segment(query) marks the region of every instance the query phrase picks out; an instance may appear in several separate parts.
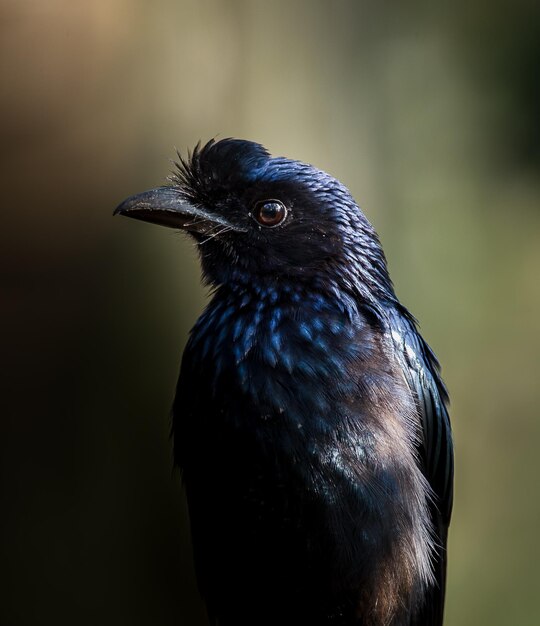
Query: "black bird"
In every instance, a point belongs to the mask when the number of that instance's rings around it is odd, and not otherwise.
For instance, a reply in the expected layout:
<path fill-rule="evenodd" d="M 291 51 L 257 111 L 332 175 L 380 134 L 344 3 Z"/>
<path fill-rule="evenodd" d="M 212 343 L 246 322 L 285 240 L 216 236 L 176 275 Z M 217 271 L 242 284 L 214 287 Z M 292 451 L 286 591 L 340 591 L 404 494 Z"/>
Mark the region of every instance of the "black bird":
<path fill-rule="evenodd" d="M 273 159 L 263 146 L 235 138 L 198 145 L 187 159 L 181 158 L 168 185 L 129 198 L 115 211 L 126 216 L 187 231 L 198 245 L 204 280 L 214 288 L 211 301 L 192 330 L 184 355 L 173 410 L 174 459 L 182 472 L 188 501 L 197 578 L 212 623 L 221 626 L 265 625 L 434 626 L 442 624 L 445 585 L 447 532 L 452 508 L 453 454 L 446 393 L 435 356 L 418 332 L 414 318 L 396 298 L 378 236 L 345 187 L 334 178 L 308 164 L 280 157 Z"/>

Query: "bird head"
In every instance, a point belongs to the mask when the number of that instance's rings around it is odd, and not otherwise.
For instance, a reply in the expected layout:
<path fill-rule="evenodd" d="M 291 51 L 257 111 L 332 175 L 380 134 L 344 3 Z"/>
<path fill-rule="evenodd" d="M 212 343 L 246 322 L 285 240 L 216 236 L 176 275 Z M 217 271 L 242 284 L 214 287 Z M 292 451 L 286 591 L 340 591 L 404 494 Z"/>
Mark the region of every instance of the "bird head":
<path fill-rule="evenodd" d="M 272 157 L 262 145 L 234 138 L 217 141 L 212 140 L 202 147 L 198 145 L 187 158 L 180 158 L 167 186 L 156 188 L 128 198 L 116 209 L 115 213 L 141 220 L 184 230 L 194 238 L 200 251 L 203 273 L 209 283 L 216 285 L 242 280 L 246 282 L 262 277 L 274 280 L 327 280 L 350 291 L 391 290 L 384 257 L 376 234 L 345 186 L 328 174 L 308 164 L 281 157 Z"/>

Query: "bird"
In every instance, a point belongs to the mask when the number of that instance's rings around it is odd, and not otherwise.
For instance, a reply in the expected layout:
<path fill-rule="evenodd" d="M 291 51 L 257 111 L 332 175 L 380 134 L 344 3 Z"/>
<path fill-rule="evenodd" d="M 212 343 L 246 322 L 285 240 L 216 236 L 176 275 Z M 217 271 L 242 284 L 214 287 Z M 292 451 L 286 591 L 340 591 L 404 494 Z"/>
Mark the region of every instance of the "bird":
<path fill-rule="evenodd" d="M 448 533 L 453 501 L 453 447 L 447 395 L 437 358 L 419 332 L 415 318 L 396 297 L 378 235 L 346 187 L 334 177 L 307 163 L 270 154 L 260 143 L 228 137 L 198 145 L 184 157 L 179 153 L 166 185 L 126 198 L 116 209 L 116 214 L 184 231 L 199 252 L 203 282 L 211 289 L 210 301 L 192 329 L 182 359 L 172 412 L 173 462 L 180 468 L 188 505 L 196 577 L 211 625 L 217 626 L 271 625 L 342 626 L 439 626 L 443 623 Z"/>

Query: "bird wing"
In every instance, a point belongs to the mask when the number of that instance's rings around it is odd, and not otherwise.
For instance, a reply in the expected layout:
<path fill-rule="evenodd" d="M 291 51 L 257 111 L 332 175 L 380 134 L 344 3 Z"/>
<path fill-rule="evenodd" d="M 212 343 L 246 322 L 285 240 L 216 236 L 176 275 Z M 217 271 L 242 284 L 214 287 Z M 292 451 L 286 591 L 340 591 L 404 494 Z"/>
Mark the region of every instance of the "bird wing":
<path fill-rule="evenodd" d="M 430 506 L 433 526 L 437 542 L 437 551 L 434 563 L 434 571 L 436 583 L 429 591 L 425 603 L 416 619 L 411 626 L 438 626 L 442 624 L 444 603 L 446 572 L 446 550 L 447 532 L 452 510 L 453 496 L 453 448 L 450 422 L 447 408 L 448 395 L 440 374 L 440 366 L 433 352 L 418 332 L 414 318 L 404 309 L 391 311 L 389 320 L 391 333 L 406 381 L 415 399 L 420 420 L 421 430 L 418 445 L 418 456 L 422 469 L 432 489 L 434 497 Z"/>

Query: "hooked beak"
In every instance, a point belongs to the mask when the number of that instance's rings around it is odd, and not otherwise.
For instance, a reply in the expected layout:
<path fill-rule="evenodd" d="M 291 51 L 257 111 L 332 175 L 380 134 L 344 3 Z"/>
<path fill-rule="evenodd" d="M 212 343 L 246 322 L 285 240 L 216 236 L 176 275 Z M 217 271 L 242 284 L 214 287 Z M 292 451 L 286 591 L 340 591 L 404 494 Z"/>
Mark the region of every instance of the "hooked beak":
<path fill-rule="evenodd" d="M 183 229 L 187 231 L 204 234 L 217 225 L 221 225 L 231 230 L 240 231 L 245 230 L 220 216 L 212 213 L 191 203 L 183 194 L 173 187 L 164 186 L 146 191 L 128 198 L 119 205 L 113 213 L 168 227 Z"/>

